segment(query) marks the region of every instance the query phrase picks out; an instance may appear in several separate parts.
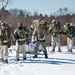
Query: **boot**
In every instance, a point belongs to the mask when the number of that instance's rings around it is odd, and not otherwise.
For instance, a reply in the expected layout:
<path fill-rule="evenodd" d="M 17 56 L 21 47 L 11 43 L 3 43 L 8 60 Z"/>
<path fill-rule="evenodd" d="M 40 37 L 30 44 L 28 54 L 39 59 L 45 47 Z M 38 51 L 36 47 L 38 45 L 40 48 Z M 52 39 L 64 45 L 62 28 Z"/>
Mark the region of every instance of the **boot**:
<path fill-rule="evenodd" d="M 48 58 L 46 49 L 44 52 L 45 58 Z"/>
<path fill-rule="evenodd" d="M 59 48 L 58 52 L 62 52 L 60 48 Z"/>
<path fill-rule="evenodd" d="M 68 51 L 68 52 L 72 52 L 72 49 L 71 49 L 69 50 Z"/>
<path fill-rule="evenodd" d="M 19 61 L 19 58 L 15 59 L 18 61 Z"/>
<path fill-rule="evenodd" d="M 2 59 L 1 57 L 1 61 L 4 61 L 3 57 Z"/>
<path fill-rule="evenodd" d="M 55 49 L 54 49 L 50 52 L 55 52 Z"/>
<path fill-rule="evenodd" d="M 39 50 L 35 50 L 34 54 L 35 53 L 36 54 L 32 57 L 34 58 L 37 58 L 37 51 Z"/>
<path fill-rule="evenodd" d="M 23 60 L 26 60 L 26 58 L 23 58 Z"/>
<path fill-rule="evenodd" d="M 37 55 L 36 55 L 34 56 L 33 57 L 33 58 L 37 58 Z"/>
<path fill-rule="evenodd" d="M 4 60 L 3 63 L 7 63 L 8 65 L 8 60 Z"/>
<path fill-rule="evenodd" d="M 48 58 L 47 54 L 45 57 L 46 58 Z"/>

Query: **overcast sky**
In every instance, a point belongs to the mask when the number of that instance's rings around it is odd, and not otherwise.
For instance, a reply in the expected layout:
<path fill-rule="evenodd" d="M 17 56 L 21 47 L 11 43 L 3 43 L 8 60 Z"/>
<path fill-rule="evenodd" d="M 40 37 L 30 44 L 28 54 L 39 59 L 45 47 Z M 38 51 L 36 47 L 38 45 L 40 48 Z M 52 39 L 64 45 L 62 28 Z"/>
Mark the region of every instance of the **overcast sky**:
<path fill-rule="evenodd" d="M 34 11 L 37 11 L 38 13 L 47 14 L 49 15 L 55 12 L 60 8 L 65 8 L 66 7 L 71 10 L 74 11 L 75 11 L 75 0 L 13 0 L 12 3 L 13 4 L 11 4 L 6 8 L 8 9 L 12 9 L 16 8 L 26 10 L 32 12 L 30 13 L 34 13 Z"/>

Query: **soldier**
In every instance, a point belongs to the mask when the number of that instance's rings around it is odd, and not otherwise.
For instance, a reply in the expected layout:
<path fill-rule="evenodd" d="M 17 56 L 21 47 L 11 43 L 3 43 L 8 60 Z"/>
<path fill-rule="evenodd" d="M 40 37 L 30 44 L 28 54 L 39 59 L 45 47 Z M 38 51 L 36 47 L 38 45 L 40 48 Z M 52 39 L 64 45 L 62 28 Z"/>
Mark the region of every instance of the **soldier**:
<path fill-rule="evenodd" d="M 23 56 L 23 60 L 26 60 L 26 54 L 25 45 L 28 37 L 27 32 L 20 21 L 18 23 L 18 28 L 14 31 L 14 35 L 16 42 L 16 58 L 18 62 L 19 60 L 19 54 L 22 49 Z"/>
<path fill-rule="evenodd" d="M 33 20 L 29 30 L 30 32 L 31 37 L 32 35 L 34 30 L 37 26 L 37 24 L 38 24 L 40 19 L 35 19 L 37 20 Z"/>
<path fill-rule="evenodd" d="M 5 21 L 2 22 L 5 23 L 6 27 L 6 29 L 10 30 L 11 34 L 11 45 L 15 44 L 14 43 L 14 38 L 13 40 L 14 35 L 13 37 L 14 28 L 13 30 L 11 22 L 9 25 L 6 21 Z"/>
<path fill-rule="evenodd" d="M 68 52 L 72 52 L 73 45 L 74 41 L 75 31 L 75 25 L 72 23 L 66 23 L 66 25 L 64 27 L 64 34 L 68 35 L 67 36 L 67 42 L 68 48 Z"/>
<path fill-rule="evenodd" d="M 1 54 L 1 58 L 4 63 L 8 63 L 8 48 L 10 47 L 11 43 L 11 32 L 6 28 L 6 24 L 5 23 L 1 23 L 0 34 L 0 46 Z"/>
<path fill-rule="evenodd" d="M 33 56 L 33 58 L 37 58 L 38 50 L 39 45 L 41 44 L 44 49 L 43 51 L 46 59 L 47 57 L 48 59 L 46 48 L 46 37 L 44 31 L 41 27 L 43 25 L 39 24 L 38 23 L 37 28 L 34 29 L 32 36 L 32 42 L 37 44 L 36 45 L 36 46 L 34 50 L 35 52 L 35 56 Z"/>
<path fill-rule="evenodd" d="M 52 24 L 49 29 L 49 33 L 50 32 L 52 36 L 51 37 L 52 42 L 51 42 L 53 50 L 52 51 L 52 52 L 56 52 L 55 51 L 56 43 L 58 47 L 58 52 L 61 52 L 60 45 L 60 35 L 62 32 L 62 28 L 60 24 L 56 23 L 56 20 L 52 20 Z"/>

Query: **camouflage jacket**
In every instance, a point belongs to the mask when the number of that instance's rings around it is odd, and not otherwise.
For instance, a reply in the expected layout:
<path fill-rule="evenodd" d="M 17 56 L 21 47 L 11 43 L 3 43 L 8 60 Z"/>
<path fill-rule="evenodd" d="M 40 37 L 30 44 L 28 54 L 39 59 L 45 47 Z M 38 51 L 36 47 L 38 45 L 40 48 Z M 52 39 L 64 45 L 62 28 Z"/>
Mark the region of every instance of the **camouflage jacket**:
<path fill-rule="evenodd" d="M 0 29 L 0 45 L 6 45 L 10 46 L 11 44 L 11 34 L 10 30 L 6 29 L 7 30 L 2 31 L 2 29 Z"/>
<path fill-rule="evenodd" d="M 57 25 L 51 25 L 49 29 L 49 31 L 52 35 L 52 36 L 56 37 L 57 35 L 62 33 L 62 27 L 60 25 L 56 24 Z"/>
<path fill-rule="evenodd" d="M 46 37 L 46 35 L 43 29 L 41 29 L 39 30 L 35 29 L 32 36 L 35 37 L 33 39 L 35 40 L 36 37 L 36 41 L 45 41 Z"/>
<path fill-rule="evenodd" d="M 26 30 L 23 28 L 21 30 L 17 28 L 17 29 L 14 30 L 14 36 L 15 40 L 18 40 L 18 43 L 21 45 L 26 43 L 24 42 L 26 42 L 28 38 L 28 34 Z"/>
<path fill-rule="evenodd" d="M 67 37 L 71 38 L 75 36 L 75 28 L 73 27 L 68 27 L 64 30 L 64 34 L 68 35 L 67 36 Z"/>

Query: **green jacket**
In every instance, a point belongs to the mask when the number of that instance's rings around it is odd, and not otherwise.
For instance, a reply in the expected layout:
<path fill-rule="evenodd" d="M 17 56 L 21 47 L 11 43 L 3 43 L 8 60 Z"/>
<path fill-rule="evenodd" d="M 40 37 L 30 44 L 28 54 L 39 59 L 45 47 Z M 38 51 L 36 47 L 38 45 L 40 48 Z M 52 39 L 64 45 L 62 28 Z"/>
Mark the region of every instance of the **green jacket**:
<path fill-rule="evenodd" d="M 11 44 L 11 34 L 10 30 L 6 29 L 5 29 L 3 32 L 1 28 L 0 31 L 0 45 L 8 45 L 8 48 Z"/>
<path fill-rule="evenodd" d="M 57 25 L 51 25 L 49 29 L 49 32 L 53 34 L 51 35 L 55 37 L 58 35 L 56 34 L 61 34 L 62 32 L 62 27 L 60 25 L 56 24 Z"/>
<path fill-rule="evenodd" d="M 45 41 L 46 37 L 46 35 L 43 29 L 38 29 L 40 30 L 36 29 L 35 29 L 33 33 L 33 36 L 36 37 L 37 41 Z"/>
<path fill-rule="evenodd" d="M 22 30 L 16 29 L 15 28 L 14 35 L 15 40 L 18 40 L 19 45 L 22 45 L 26 43 L 24 42 L 26 42 L 28 38 L 28 34 L 26 30 L 24 28 L 20 29 Z"/>
<path fill-rule="evenodd" d="M 66 32 L 65 30 L 65 35 L 66 33 L 67 37 L 71 38 L 75 36 L 75 28 L 73 27 L 67 27 Z"/>

